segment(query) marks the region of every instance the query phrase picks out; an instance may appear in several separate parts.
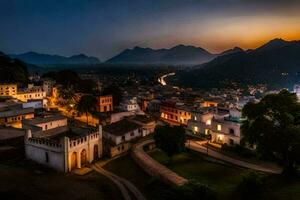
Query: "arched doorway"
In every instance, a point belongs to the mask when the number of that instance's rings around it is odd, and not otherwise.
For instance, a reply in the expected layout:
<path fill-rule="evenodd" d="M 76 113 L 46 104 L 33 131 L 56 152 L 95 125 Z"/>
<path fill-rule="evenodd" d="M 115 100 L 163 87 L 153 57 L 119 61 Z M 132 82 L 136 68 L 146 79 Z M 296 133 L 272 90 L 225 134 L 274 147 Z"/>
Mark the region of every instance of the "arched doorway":
<path fill-rule="evenodd" d="M 75 152 L 73 152 L 71 156 L 71 170 L 78 168 L 77 167 L 77 153 Z"/>
<path fill-rule="evenodd" d="M 99 156 L 98 155 L 98 145 L 94 145 L 94 149 L 93 153 L 94 157 L 94 160 L 97 160 Z"/>
<path fill-rule="evenodd" d="M 85 149 L 84 148 L 81 152 L 81 166 L 84 166 L 86 164 L 87 160 L 87 154 Z"/>

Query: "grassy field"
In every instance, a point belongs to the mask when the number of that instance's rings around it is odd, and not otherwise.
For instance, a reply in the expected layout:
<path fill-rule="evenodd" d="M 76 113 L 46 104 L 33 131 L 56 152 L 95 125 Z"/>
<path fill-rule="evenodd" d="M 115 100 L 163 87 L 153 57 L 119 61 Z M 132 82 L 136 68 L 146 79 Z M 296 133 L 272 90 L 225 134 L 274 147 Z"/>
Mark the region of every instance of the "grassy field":
<path fill-rule="evenodd" d="M 145 196 L 148 200 L 161 200 L 165 199 L 163 193 L 164 195 L 165 191 L 169 189 L 169 186 L 156 179 L 155 179 L 148 175 L 134 162 L 130 156 L 131 155 L 126 155 L 124 156 L 116 159 L 108 163 L 104 168 L 116 174 L 121 177 L 125 178 L 132 182 Z"/>
<path fill-rule="evenodd" d="M 187 152 L 174 156 L 172 164 L 169 164 L 169 160 L 165 153 L 159 150 L 155 150 L 149 154 L 156 160 L 165 165 L 180 175 L 189 179 L 197 180 L 199 182 L 207 185 L 216 190 L 218 194 L 218 199 L 236 199 L 237 197 L 236 187 L 241 180 L 243 174 L 249 172 L 249 170 L 244 169 L 212 162 L 208 162 L 204 157 L 196 153 L 191 152 Z M 300 200 L 300 178 L 292 180 L 285 179 L 278 175 L 269 176 L 265 175 L 266 180 L 264 199 L 281 200 L 289 199 L 292 200 Z"/>
<path fill-rule="evenodd" d="M 68 199 L 77 200 L 118 200 L 122 198 L 119 192 L 111 182 L 97 173 L 93 172 L 85 176 L 79 176 L 71 174 L 64 174 L 55 172 L 49 169 L 44 168 L 31 162 L 22 160 L 20 161 L 8 164 L 0 164 L 0 193 L 1 199 L 10 199 L 35 200 L 39 199 L 48 200 L 52 199 L 59 200 L 64 200 Z"/>
<path fill-rule="evenodd" d="M 191 180 L 195 180 L 199 182 L 207 185 L 216 190 L 220 199 L 229 198 L 235 189 L 237 184 L 241 181 L 242 176 L 241 175 L 247 171 L 247 170 L 217 163 L 209 162 L 201 156 L 197 154 L 191 153 L 182 153 L 173 157 L 172 163 L 170 166 L 168 157 L 160 150 L 157 150 L 150 153 L 153 158 L 171 169 L 175 172 L 184 177 Z"/>

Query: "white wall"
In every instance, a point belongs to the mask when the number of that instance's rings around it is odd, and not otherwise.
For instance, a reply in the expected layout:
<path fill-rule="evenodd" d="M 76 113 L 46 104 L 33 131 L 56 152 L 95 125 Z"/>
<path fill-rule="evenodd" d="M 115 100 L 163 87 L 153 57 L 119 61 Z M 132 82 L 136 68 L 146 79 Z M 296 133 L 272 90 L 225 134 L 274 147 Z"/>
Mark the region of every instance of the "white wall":
<path fill-rule="evenodd" d="M 54 169 L 58 171 L 64 172 L 65 168 L 64 167 L 64 152 L 60 149 L 50 148 L 47 146 L 43 147 L 43 145 L 41 145 L 29 143 L 25 145 L 25 150 L 26 158 L 27 158 L 41 164 L 45 165 Z M 48 154 L 48 162 L 46 162 L 46 151 Z"/>

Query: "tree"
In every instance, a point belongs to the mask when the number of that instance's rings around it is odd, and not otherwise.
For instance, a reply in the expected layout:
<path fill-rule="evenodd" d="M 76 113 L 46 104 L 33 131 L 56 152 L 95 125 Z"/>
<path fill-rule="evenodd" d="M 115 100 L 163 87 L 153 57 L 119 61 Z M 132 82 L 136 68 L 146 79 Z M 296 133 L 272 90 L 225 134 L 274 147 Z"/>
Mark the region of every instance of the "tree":
<path fill-rule="evenodd" d="M 179 126 L 172 127 L 168 126 L 157 126 L 155 130 L 154 137 L 155 142 L 157 147 L 164 151 L 172 160 L 172 156 L 181 152 L 185 149 L 186 135 L 183 127 Z"/>
<path fill-rule="evenodd" d="M 62 86 L 59 91 L 59 96 L 63 99 L 65 104 L 67 105 L 75 103 L 75 97 L 76 97 L 74 88 L 71 84 L 70 86 Z"/>
<path fill-rule="evenodd" d="M 86 122 L 88 126 L 88 114 L 94 111 L 95 109 L 95 108 L 97 101 L 95 97 L 91 95 L 85 95 L 81 97 L 77 105 L 77 109 L 79 113 L 85 113 L 86 117 Z"/>
<path fill-rule="evenodd" d="M 289 174 L 296 172 L 296 167 L 299 162 L 300 156 L 300 105 L 297 101 L 296 95 L 288 92 L 287 90 L 282 90 L 280 93 L 267 95 L 258 103 L 248 103 L 243 109 L 242 113 L 246 119 L 243 123 L 241 128 L 243 137 L 242 142 L 251 145 L 256 145 L 256 151 L 262 156 L 266 158 L 274 158 L 283 164 L 283 172 Z"/>

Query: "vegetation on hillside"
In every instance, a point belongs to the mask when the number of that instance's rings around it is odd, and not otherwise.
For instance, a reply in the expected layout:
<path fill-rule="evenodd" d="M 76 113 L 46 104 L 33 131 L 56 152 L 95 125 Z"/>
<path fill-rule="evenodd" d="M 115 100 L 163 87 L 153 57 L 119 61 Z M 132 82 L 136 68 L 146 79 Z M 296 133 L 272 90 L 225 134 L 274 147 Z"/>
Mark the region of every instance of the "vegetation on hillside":
<path fill-rule="evenodd" d="M 7 56 L 1 52 L 0 53 L 0 82 L 3 83 L 15 83 L 26 84 L 28 80 L 28 73 L 26 64 L 18 60 L 12 59 Z"/>

